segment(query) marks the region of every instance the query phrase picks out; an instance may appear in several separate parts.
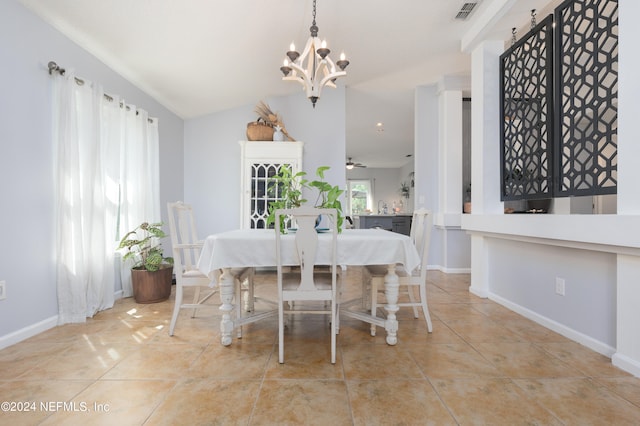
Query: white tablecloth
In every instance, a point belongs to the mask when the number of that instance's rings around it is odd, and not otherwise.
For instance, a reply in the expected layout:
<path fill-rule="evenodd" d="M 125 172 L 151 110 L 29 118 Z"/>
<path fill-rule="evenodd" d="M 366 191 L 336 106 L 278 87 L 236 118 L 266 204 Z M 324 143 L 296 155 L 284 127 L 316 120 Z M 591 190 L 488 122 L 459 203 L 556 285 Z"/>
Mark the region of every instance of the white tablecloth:
<path fill-rule="evenodd" d="M 209 236 L 205 241 L 198 264 L 198 269 L 213 278 L 216 271 L 221 268 L 264 267 L 276 265 L 275 240 L 275 231 L 264 229 L 245 229 L 225 232 Z M 408 236 L 379 229 L 348 229 L 337 235 L 337 265 L 368 265 L 403 264 L 407 270 L 411 270 L 419 265 L 420 259 L 416 249 Z M 319 238 L 319 248 L 315 264 L 330 264 L 329 249 L 332 235 L 320 233 Z M 296 265 L 293 234 L 283 236 L 284 265 Z"/>

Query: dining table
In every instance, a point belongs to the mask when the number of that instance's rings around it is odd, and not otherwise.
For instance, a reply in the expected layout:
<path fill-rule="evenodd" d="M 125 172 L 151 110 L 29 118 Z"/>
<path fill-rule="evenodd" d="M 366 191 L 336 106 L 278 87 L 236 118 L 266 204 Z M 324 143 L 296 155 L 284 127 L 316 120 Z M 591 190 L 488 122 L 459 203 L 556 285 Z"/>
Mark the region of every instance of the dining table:
<path fill-rule="evenodd" d="M 235 272 L 250 267 L 275 267 L 277 263 L 276 254 L 276 237 L 274 229 L 239 229 L 209 235 L 204 241 L 197 268 L 212 280 L 218 280 L 222 317 L 220 325 L 222 345 L 229 346 L 232 342 L 232 332 L 236 327 L 265 318 L 269 313 L 259 313 L 244 317 L 233 317 Z M 420 257 L 411 239 L 405 235 L 381 229 L 345 229 L 337 235 L 337 243 L 336 264 L 342 267 L 376 265 L 387 265 L 387 273 L 384 280 L 386 300 L 386 318 L 377 317 L 369 312 L 341 309 L 340 315 L 355 318 L 384 328 L 386 332 L 386 343 L 394 346 L 397 342 L 398 322 L 396 318 L 399 282 L 395 270 L 397 264 L 401 264 L 408 270 L 412 270 L 420 264 Z M 331 233 L 319 233 L 315 265 L 331 265 Z M 294 266 L 298 264 L 295 246 L 295 237 L 292 233 L 282 236 L 282 247 L 283 265 Z"/>

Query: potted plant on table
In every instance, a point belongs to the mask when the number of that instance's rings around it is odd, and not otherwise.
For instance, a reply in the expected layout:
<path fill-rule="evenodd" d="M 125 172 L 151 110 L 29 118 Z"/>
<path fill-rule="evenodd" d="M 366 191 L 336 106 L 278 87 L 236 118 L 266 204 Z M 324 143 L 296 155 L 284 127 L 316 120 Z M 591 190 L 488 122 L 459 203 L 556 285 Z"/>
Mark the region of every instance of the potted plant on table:
<path fill-rule="evenodd" d="M 162 223 L 151 223 L 145 222 L 125 235 L 120 242 L 118 249 L 126 249 L 123 260 L 133 259 L 135 263 L 131 270 L 131 275 L 134 299 L 138 303 L 156 303 L 168 299 L 171 293 L 173 257 L 164 257 L 159 239 L 167 236 L 161 228 Z"/>
<path fill-rule="evenodd" d="M 310 181 L 305 178 L 306 172 L 300 172 L 293 174 L 291 170 L 283 166 L 275 176 L 270 188 L 271 193 L 275 193 L 276 187 L 279 192 L 279 199 L 271 202 L 268 207 L 269 215 L 267 218 L 267 227 L 275 222 L 275 211 L 278 209 L 296 208 L 301 206 L 308 201 L 302 197 L 302 192 L 304 188 L 310 189 L 313 188 L 318 191 L 314 206 L 318 208 L 335 208 L 337 211 L 337 222 L 338 232 L 341 232 L 342 226 L 344 219 L 342 212 L 342 206 L 339 197 L 345 191 L 334 185 L 332 185 L 325 181 L 324 172 L 331 168 L 327 166 L 321 166 L 316 169 L 316 175 L 319 179 Z M 281 222 L 281 230 L 285 231 L 286 227 Z M 280 220 L 284 220 L 283 216 Z"/>

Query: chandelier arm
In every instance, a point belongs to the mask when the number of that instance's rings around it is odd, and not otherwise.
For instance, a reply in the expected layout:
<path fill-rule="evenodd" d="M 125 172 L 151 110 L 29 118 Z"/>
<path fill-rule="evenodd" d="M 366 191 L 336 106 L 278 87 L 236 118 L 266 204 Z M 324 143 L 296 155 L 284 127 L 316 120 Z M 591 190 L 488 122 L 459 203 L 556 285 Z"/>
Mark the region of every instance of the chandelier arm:
<path fill-rule="evenodd" d="M 346 72 L 342 71 L 338 71 L 340 72 L 331 73 L 326 76 L 321 80 L 320 85 L 321 86 L 327 85 L 327 86 L 335 88 L 336 86 L 333 82 L 332 80 L 346 75 Z"/>
<path fill-rule="evenodd" d="M 322 72 L 324 76 L 319 82 L 317 86 L 322 87 L 325 85 L 335 88 L 336 87 L 332 80 L 347 74 L 343 71 L 336 71 L 332 72 L 329 70 L 333 70 L 336 68 L 328 65 L 332 62 L 330 61 L 323 61 L 316 69 L 316 76 L 319 76 Z"/>
<path fill-rule="evenodd" d="M 310 37 L 307 41 L 306 45 L 298 59 L 295 62 L 301 65 L 307 60 L 310 54 L 315 55 L 315 45 L 320 44 L 320 40 L 316 37 Z"/>
<path fill-rule="evenodd" d="M 307 71 L 297 64 L 293 63 L 289 66 L 296 72 L 293 76 L 289 77 L 283 77 L 283 81 L 284 80 L 294 81 L 293 80 L 297 81 L 304 86 L 308 85 L 311 86 L 312 82 L 309 77 Z"/>

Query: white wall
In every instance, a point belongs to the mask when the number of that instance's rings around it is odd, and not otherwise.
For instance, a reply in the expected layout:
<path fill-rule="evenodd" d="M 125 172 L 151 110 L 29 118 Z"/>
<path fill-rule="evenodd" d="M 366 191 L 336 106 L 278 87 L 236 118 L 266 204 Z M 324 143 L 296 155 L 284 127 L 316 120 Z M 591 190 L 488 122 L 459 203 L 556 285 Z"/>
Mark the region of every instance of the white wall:
<path fill-rule="evenodd" d="M 0 172 L 0 196 L 2 200 L 0 211 L 1 236 L 0 253 L 0 279 L 7 282 L 7 300 L 0 300 L 0 348 L 56 324 L 58 310 L 54 267 L 53 178 L 53 160 L 52 156 L 50 78 L 47 72 L 47 64 L 51 59 L 66 69 L 74 68 L 78 76 L 101 83 L 107 92 L 124 96 L 126 101 L 148 111 L 150 115 L 159 119 L 160 139 L 160 189 L 163 206 L 168 200 L 182 198 L 183 163 L 183 121 L 16 2 L 0 0 L 0 50 L 2 58 L 0 69 Z"/>
<path fill-rule="evenodd" d="M 254 104 L 185 121 L 185 169 L 184 185 L 185 202 L 193 204 L 199 235 L 203 236 L 240 227 L 240 148 L 238 141 L 246 139 L 246 125 L 257 118 Z M 304 142 L 303 169 L 312 179 L 318 166 L 330 166 L 324 177 L 331 184 L 346 187 L 346 177 L 344 164 L 346 152 L 345 143 L 345 91 L 343 85 L 335 89 L 326 88 L 314 109 L 302 93 L 297 92 L 290 96 L 265 99 L 273 111 L 280 114 L 289 133 L 293 138 Z"/>

